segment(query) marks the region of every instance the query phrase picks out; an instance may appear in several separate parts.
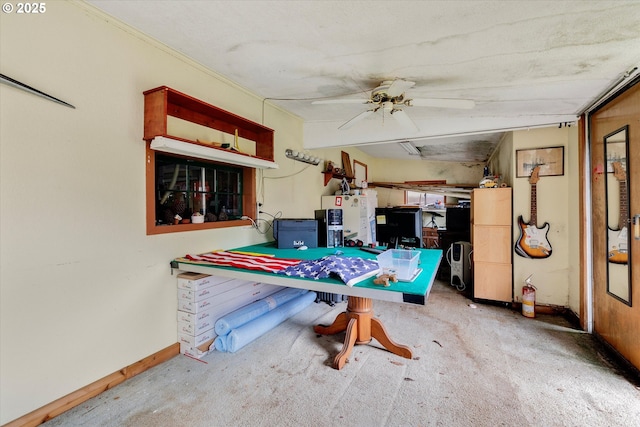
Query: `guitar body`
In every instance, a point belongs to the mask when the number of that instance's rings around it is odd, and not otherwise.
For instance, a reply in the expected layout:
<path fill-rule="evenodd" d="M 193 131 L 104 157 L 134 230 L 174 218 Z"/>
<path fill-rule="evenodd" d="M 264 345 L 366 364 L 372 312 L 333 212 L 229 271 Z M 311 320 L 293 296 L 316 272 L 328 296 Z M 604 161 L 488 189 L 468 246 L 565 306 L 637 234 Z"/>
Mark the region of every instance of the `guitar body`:
<path fill-rule="evenodd" d="M 537 183 L 539 179 L 539 174 L 540 166 L 536 166 L 532 171 L 529 181 L 531 185 L 531 210 L 529 223 L 524 222 L 522 215 L 518 216 L 518 224 L 520 231 L 520 235 L 515 245 L 515 252 L 522 257 L 539 259 L 548 257 L 552 254 L 552 249 L 547 237 L 550 225 L 546 221 L 542 227 L 537 227 Z"/>
<path fill-rule="evenodd" d="M 551 246 L 547 238 L 547 234 L 549 230 L 549 224 L 545 222 L 541 228 L 524 222 L 522 215 L 518 216 L 518 224 L 520 231 L 520 235 L 516 243 L 515 248 L 516 253 L 521 256 L 527 258 L 546 258 L 550 256 L 552 252 Z"/>
<path fill-rule="evenodd" d="M 624 227 L 620 230 L 616 230 L 608 229 L 608 261 L 617 264 L 628 264 L 628 252 L 627 243 L 628 245 L 627 227 Z"/>

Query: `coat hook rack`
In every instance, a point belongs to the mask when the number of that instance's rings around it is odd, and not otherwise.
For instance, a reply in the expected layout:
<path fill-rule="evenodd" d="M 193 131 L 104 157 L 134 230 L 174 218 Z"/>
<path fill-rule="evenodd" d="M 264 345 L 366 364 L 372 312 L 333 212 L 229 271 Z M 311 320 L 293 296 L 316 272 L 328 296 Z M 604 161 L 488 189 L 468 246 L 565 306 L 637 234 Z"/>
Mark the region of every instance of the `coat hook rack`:
<path fill-rule="evenodd" d="M 285 152 L 286 157 L 295 160 L 314 165 L 317 165 L 323 160 L 317 157 L 312 156 L 306 153 L 297 151 L 290 149 L 286 149 Z"/>

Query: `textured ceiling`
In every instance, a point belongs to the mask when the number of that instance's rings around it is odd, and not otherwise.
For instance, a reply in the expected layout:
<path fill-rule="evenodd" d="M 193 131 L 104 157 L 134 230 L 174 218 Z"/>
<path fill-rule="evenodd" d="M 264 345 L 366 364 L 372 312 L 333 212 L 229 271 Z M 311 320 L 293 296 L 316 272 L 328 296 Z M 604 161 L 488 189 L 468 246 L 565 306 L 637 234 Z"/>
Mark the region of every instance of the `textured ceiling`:
<path fill-rule="evenodd" d="M 640 63 L 640 1 L 245 1 L 115 1 L 89 0 L 91 4 L 182 53 L 254 93 L 305 119 L 304 148 L 358 145 L 360 149 L 376 157 L 413 158 L 395 142 L 411 140 L 425 158 L 456 161 L 486 161 L 504 130 L 546 126 L 575 121 L 577 115 L 623 75 Z M 408 130 L 380 110 L 346 130 L 337 129 L 344 123 L 367 109 L 365 104 L 313 105 L 313 100 L 347 96 L 365 101 L 380 82 L 400 77 L 417 83 L 405 93 L 408 97 L 470 99 L 476 101 L 475 109 L 463 110 L 408 106 L 404 109 L 420 130 Z"/>

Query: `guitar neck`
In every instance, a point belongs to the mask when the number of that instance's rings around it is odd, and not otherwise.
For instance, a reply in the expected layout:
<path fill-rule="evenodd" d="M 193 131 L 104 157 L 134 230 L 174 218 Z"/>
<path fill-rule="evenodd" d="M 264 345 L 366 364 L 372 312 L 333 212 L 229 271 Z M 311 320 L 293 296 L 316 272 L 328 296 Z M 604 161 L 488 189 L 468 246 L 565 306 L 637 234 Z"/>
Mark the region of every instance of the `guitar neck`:
<path fill-rule="evenodd" d="M 537 226 L 537 184 L 531 184 L 531 207 L 529 224 L 536 226 Z"/>
<path fill-rule="evenodd" d="M 619 196 L 620 204 L 618 228 L 621 229 L 626 226 L 629 217 L 628 212 L 628 204 L 626 187 L 626 180 L 619 180 Z"/>

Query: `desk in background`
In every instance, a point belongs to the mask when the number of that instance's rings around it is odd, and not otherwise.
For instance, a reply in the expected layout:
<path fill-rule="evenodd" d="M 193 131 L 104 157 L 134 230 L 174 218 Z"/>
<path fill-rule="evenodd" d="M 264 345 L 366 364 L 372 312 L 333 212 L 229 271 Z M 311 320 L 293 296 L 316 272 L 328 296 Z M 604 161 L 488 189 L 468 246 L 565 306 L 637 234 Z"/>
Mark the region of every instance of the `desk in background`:
<path fill-rule="evenodd" d="M 316 325 L 314 331 L 321 334 L 334 334 L 345 331 L 346 335 L 342 350 L 334 359 L 333 367 L 339 370 L 343 367 L 355 344 L 368 344 L 373 337 L 391 352 L 406 358 L 412 358 L 412 353 L 409 347 L 395 343 L 389 336 L 381 321 L 373 317 L 373 299 L 425 305 L 442 258 L 442 251 L 438 249 L 413 249 L 421 252 L 419 268 L 423 269 L 413 282 L 392 282 L 388 288 L 373 284 L 373 278 L 366 279 L 350 287 L 338 279 L 331 278 L 318 280 L 292 277 L 278 274 L 261 272 L 194 262 L 179 258 L 171 262 L 172 268 L 186 271 L 247 280 L 289 287 L 348 295 L 349 297 L 346 311 L 339 314 L 330 326 Z M 302 251 L 291 249 L 278 249 L 272 242 L 232 249 L 238 251 L 272 255 L 282 258 L 303 259 L 318 259 L 335 253 L 337 249 L 315 248 Z M 375 259 L 375 255 L 355 248 L 338 248 L 347 256 Z"/>
<path fill-rule="evenodd" d="M 438 232 L 438 228 L 434 227 L 422 227 L 423 248 L 429 249 L 440 248 L 440 240 Z"/>

